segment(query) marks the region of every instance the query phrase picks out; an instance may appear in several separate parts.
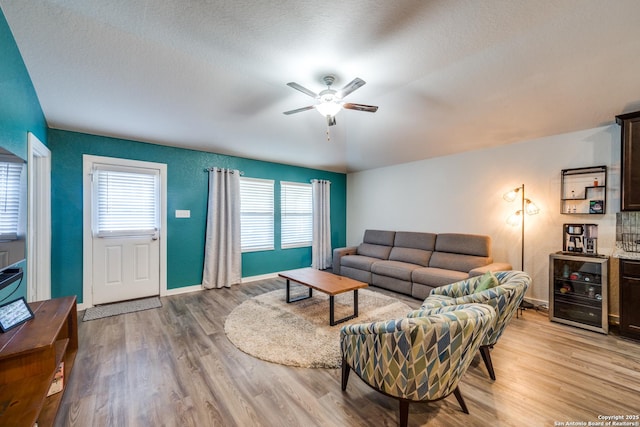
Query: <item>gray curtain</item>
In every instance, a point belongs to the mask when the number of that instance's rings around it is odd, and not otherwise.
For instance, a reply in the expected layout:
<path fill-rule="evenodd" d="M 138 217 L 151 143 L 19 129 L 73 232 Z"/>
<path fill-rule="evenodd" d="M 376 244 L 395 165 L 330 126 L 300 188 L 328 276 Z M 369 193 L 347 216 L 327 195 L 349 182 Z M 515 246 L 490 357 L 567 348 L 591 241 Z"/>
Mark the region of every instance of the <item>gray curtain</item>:
<path fill-rule="evenodd" d="M 239 171 L 221 168 L 211 168 L 209 172 L 209 190 L 204 263 L 202 285 L 207 289 L 227 287 L 241 282 L 241 251 L 240 228 L 240 188 Z"/>
<path fill-rule="evenodd" d="M 331 235 L 330 212 L 330 182 L 325 180 L 312 180 L 313 216 L 312 267 L 316 269 L 325 269 L 331 267 L 332 261 Z"/>

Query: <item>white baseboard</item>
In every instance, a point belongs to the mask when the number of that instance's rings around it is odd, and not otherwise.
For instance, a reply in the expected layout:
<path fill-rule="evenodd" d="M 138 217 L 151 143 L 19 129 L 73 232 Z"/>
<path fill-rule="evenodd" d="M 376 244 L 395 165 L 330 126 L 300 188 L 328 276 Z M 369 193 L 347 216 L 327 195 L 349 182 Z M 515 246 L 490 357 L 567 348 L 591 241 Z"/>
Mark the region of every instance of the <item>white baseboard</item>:
<path fill-rule="evenodd" d="M 200 283 L 199 285 L 195 285 L 182 287 L 173 289 L 167 289 L 165 293 L 160 296 L 169 296 L 200 291 L 204 289 Z"/>
<path fill-rule="evenodd" d="M 199 285 L 195 285 L 172 289 L 167 289 L 160 297 L 170 296 L 200 291 L 205 290 L 200 283 Z M 276 278 L 278 277 L 278 272 L 261 275 L 247 277 L 241 278 L 241 283 L 248 283 L 261 280 Z M 94 306 L 83 303 L 79 303 L 77 306 L 77 311 L 81 311 Z"/>
<path fill-rule="evenodd" d="M 195 285 L 172 289 L 168 289 L 165 294 L 160 296 L 166 296 L 177 295 L 185 293 L 189 293 L 204 290 L 204 288 L 201 284 L 199 285 Z M 262 275 L 255 276 L 245 277 L 241 279 L 241 283 L 248 283 L 256 281 L 274 278 L 278 277 L 278 273 L 270 273 Z"/>
<path fill-rule="evenodd" d="M 279 277 L 277 272 L 274 273 L 271 273 L 262 275 L 252 276 L 242 278 L 241 284 L 242 283 L 247 283 L 255 281 L 270 279 Z"/>

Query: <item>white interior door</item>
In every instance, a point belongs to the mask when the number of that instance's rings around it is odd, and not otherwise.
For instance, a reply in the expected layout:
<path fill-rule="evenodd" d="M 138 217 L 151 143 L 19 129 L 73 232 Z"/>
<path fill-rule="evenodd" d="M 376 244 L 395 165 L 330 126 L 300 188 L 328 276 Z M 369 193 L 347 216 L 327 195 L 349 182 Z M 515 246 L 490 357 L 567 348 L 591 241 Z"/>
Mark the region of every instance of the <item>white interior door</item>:
<path fill-rule="evenodd" d="M 94 237 L 93 242 L 94 274 L 93 281 L 93 296 L 94 304 L 101 304 L 145 297 L 159 295 L 159 240 L 151 236 L 126 236 L 124 237 Z"/>
<path fill-rule="evenodd" d="M 162 199 L 163 168 L 159 165 L 120 159 L 97 158 L 90 162 L 89 168 L 90 180 L 90 240 L 91 270 L 90 274 L 92 305 L 102 304 L 157 295 L 161 295 L 161 236 L 163 204 Z"/>

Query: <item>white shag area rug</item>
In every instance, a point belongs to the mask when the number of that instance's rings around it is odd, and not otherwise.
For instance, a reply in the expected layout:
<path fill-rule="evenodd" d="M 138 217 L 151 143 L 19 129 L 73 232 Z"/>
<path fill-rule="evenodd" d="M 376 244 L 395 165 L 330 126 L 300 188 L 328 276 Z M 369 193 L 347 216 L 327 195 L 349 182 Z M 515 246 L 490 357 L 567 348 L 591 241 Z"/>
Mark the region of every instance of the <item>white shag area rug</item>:
<path fill-rule="evenodd" d="M 329 327 L 329 296 L 318 291 L 313 291 L 313 298 L 287 304 L 285 300 L 285 290 L 281 289 L 260 295 L 243 302 L 228 315 L 225 324 L 225 332 L 229 340 L 240 350 L 262 360 L 290 366 L 313 368 L 339 368 L 341 364 L 339 333 L 341 327 L 347 324 L 364 323 L 405 317 L 408 312 L 412 310 L 408 305 L 394 298 L 364 289 L 358 291 L 359 309 L 359 316 L 346 322 Z M 335 318 L 340 319 L 353 313 L 353 291 L 335 296 Z M 308 289 L 304 288 L 300 292 L 307 294 Z"/>
<path fill-rule="evenodd" d="M 161 300 L 157 297 L 150 297 L 152 298 L 147 298 L 116 303 L 92 307 L 87 309 L 83 317 L 83 321 L 88 321 L 123 314 L 157 308 L 162 307 Z"/>

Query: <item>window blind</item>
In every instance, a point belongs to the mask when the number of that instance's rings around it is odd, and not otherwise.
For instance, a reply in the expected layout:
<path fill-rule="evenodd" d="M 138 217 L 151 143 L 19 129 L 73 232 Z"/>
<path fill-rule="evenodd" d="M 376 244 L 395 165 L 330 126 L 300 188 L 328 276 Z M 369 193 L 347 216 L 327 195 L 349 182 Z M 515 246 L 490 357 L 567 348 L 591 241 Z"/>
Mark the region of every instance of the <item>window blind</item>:
<path fill-rule="evenodd" d="M 287 248 L 311 246 L 312 242 L 312 227 L 313 223 L 312 208 L 312 188 L 311 184 L 288 182 L 281 182 L 281 244 L 282 248 Z"/>
<path fill-rule="evenodd" d="M 131 169 L 130 168 L 106 167 L 96 167 L 93 174 L 95 211 L 94 230 L 98 237 L 117 236 L 151 235 L 156 233 L 159 227 L 158 199 L 159 195 L 159 172 L 155 170 Z"/>
<path fill-rule="evenodd" d="M 241 209 L 241 248 L 242 252 L 258 251 L 263 250 L 274 250 L 274 180 L 269 180 L 240 177 L 240 183 Z"/>
<path fill-rule="evenodd" d="M 18 231 L 20 215 L 21 183 L 21 176 L 23 164 L 10 162 L 0 162 L 0 239 L 5 240 L 16 240 L 18 237 Z"/>

